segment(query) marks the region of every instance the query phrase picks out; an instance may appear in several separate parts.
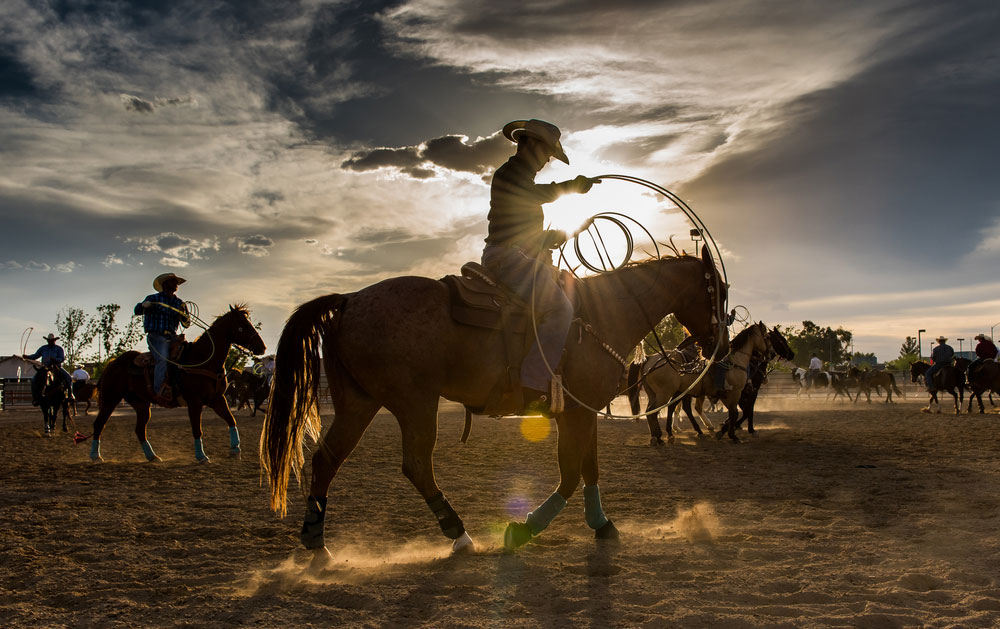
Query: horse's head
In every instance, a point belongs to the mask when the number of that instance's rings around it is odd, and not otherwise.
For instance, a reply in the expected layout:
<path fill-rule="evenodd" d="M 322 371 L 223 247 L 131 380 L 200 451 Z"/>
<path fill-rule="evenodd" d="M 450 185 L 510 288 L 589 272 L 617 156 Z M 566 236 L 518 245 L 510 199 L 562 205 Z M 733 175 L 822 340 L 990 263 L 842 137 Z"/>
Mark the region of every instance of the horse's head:
<path fill-rule="evenodd" d="M 715 352 L 715 359 L 720 359 L 729 352 L 728 319 L 727 311 L 728 287 L 715 265 L 707 246 L 703 246 L 701 257 L 701 272 L 693 296 L 674 313 L 676 318 L 696 340 L 702 355 L 708 358 Z"/>
<path fill-rule="evenodd" d="M 770 349 L 770 344 L 766 335 L 767 328 L 761 323 L 757 323 L 749 326 L 743 330 L 732 340 L 731 344 L 733 351 L 744 351 L 751 354 L 755 352 L 762 354 L 766 354 Z"/>
<path fill-rule="evenodd" d="M 224 324 L 226 338 L 230 343 L 241 346 L 256 355 L 263 354 L 266 350 L 265 344 L 250 319 L 249 312 L 244 304 L 232 305 L 229 311 L 220 317 L 220 323 Z"/>
<path fill-rule="evenodd" d="M 910 366 L 911 382 L 916 384 L 918 381 L 918 377 L 923 374 L 926 370 L 928 364 L 918 361 L 911 364 Z"/>
<path fill-rule="evenodd" d="M 783 359 L 790 361 L 794 359 L 794 352 L 777 326 L 767 331 L 767 336 L 776 354 Z"/>

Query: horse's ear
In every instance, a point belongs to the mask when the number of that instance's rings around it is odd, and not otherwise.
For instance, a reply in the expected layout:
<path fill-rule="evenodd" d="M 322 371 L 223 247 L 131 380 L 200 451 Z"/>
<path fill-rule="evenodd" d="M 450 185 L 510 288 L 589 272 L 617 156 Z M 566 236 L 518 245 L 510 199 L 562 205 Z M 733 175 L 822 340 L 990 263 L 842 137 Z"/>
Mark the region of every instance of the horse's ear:
<path fill-rule="evenodd" d="M 704 263 L 708 266 L 714 269 L 714 263 L 709 249 L 707 245 L 703 245 L 701 252 L 701 257 Z"/>

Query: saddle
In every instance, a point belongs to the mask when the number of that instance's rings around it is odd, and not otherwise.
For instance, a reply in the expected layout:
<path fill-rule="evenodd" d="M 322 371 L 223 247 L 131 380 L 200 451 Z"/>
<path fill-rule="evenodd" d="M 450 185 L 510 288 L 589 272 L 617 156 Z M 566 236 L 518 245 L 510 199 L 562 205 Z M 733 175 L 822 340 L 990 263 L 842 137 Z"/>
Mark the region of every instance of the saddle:
<path fill-rule="evenodd" d="M 129 370 L 132 374 L 141 375 L 145 378 L 148 396 L 156 402 L 161 398 L 153 389 L 153 373 L 155 362 L 152 352 L 143 352 L 136 355 L 133 360 Z M 184 403 L 180 396 L 174 397 L 172 381 L 176 375 L 176 367 L 168 362 L 168 375 L 163 388 L 162 405 L 169 407 L 175 407 Z M 185 336 L 181 334 L 172 336 L 168 353 L 168 360 L 177 362 L 186 346 Z"/>
<path fill-rule="evenodd" d="M 487 268 L 477 262 L 469 262 L 461 267 L 461 275 L 449 275 L 440 279 L 449 289 L 451 318 L 457 323 L 492 330 L 502 334 L 505 353 L 505 363 L 504 376 L 494 386 L 484 406 L 476 407 L 466 406 L 466 431 L 461 441 L 466 442 L 472 414 L 486 414 L 497 417 L 518 412 L 523 406 L 519 376 L 521 363 L 534 341 L 534 336 L 531 332 L 532 318 L 529 304 L 500 283 Z"/>

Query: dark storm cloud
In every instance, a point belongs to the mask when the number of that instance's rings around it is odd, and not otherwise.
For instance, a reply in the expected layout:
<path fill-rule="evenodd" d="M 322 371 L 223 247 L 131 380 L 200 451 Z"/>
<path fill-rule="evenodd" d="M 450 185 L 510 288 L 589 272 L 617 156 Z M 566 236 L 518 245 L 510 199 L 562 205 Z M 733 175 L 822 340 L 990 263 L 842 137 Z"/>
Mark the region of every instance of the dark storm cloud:
<path fill-rule="evenodd" d="M 968 4 L 960 19 L 947 21 L 935 14 L 883 46 L 890 51 L 902 42 L 924 42 L 903 56 L 890 56 L 841 85 L 803 96 L 775 116 L 786 122 L 751 144 L 761 148 L 736 154 L 719 163 L 683 188 L 683 196 L 697 199 L 704 208 L 725 208 L 730 227 L 752 236 L 769 237 L 777 220 L 786 224 L 788 238 L 818 242 L 836 234 L 844 238 L 841 246 L 855 259 L 882 260 L 889 251 L 896 271 L 912 268 L 939 269 L 957 265 L 976 244 L 975 237 L 996 214 L 995 164 L 1000 163 L 1000 119 L 995 115 L 1000 98 L 1000 42 L 995 36 L 1000 12 L 996 5 Z"/>
<path fill-rule="evenodd" d="M 241 236 L 234 239 L 241 253 L 258 257 L 261 257 L 269 255 L 268 249 L 274 245 L 274 241 L 270 238 L 260 234 L 252 236 Z"/>
<path fill-rule="evenodd" d="M 384 244 L 403 241 L 413 238 L 413 234 L 409 230 L 403 229 L 387 229 L 385 230 L 363 230 L 352 237 L 356 241 L 368 244 Z"/>
<path fill-rule="evenodd" d="M 511 154 L 512 144 L 500 134 L 495 134 L 469 143 L 466 137 L 453 135 L 443 136 L 429 140 L 417 146 L 398 148 L 382 148 L 366 151 L 358 151 L 342 164 L 342 168 L 360 172 L 389 167 L 398 169 L 414 178 L 424 178 L 433 176 L 434 172 L 427 166 L 436 165 L 450 170 L 480 174 L 485 174 L 504 161 Z"/>
<path fill-rule="evenodd" d="M 34 80 L 33 74 L 28 66 L 23 63 L 18 57 L 14 46 L 4 43 L 0 43 L 0 99 L 24 98 L 39 95 L 40 91 Z"/>
<path fill-rule="evenodd" d="M 126 110 L 142 113 L 151 113 L 154 111 L 154 107 L 152 103 L 136 96 L 125 94 L 121 94 L 120 97 Z"/>

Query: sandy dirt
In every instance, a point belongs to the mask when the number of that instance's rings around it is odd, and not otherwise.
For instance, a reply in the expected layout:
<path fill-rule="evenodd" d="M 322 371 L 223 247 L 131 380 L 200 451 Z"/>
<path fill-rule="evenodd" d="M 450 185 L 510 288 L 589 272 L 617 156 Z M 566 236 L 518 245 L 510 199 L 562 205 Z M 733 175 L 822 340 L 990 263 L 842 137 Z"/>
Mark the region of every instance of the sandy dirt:
<path fill-rule="evenodd" d="M 379 415 L 333 485 L 326 531 L 336 563 L 320 575 L 309 575 L 297 535 L 305 505 L 295 487 L 289 517 L 282 521 L 268 510 L 255 452 L 262 419 L 239 416 L 244 456 L 230 459 L 226 427 L 219 418 L 205 417 L 207 465 L 196 464 L 185 411 L 155 409 L 149 436 L 163 463 L 146 463 L 133 433 L 134 419 L 123 409 L 114 416 L 102 440 L 104 465 L 88 461 L 89 444 L 74 446 L 68 434 L 42 438 L 40 413 L 23 410 L 0 413 L 2 470 L 0 493 L 0 625 L 8 627 L 325 626 L 545 627 L 549 626 L 750 627 L 996 627 L 1000 620 L 1000 415 L 921 415 L 913 398 L 894 406 L 763 399 L 758 416 L 759 435 L 742 443 L 696 439 L 686 424 L 673 445 L 650 448 L 645 423 L 602 419 L 599 430 L 604 508 L 624 534 L 620 545 L 596 544 L 584 521 L 579 491 L 549 529 L 515 555 L 502 553 L 502 527 L 543 501 L 556 486 L 555 432 L 546 424 L 478 418 L 468 445 L 459 444 L 463 415 L 452 405 L 442 407 L 436 463 L 439 482 L 481 549 L 473 555 L 453 557 L 428 508 L 400 472 L 400 434 L 391 416 Z M 77 420 L 87 434 L 91 418 Z"/>

